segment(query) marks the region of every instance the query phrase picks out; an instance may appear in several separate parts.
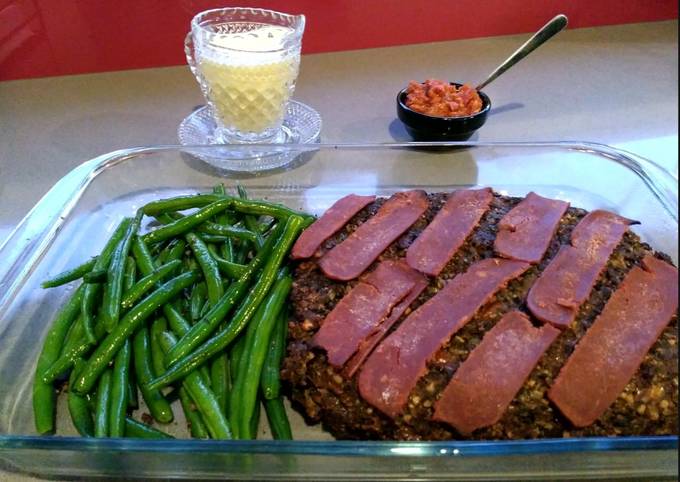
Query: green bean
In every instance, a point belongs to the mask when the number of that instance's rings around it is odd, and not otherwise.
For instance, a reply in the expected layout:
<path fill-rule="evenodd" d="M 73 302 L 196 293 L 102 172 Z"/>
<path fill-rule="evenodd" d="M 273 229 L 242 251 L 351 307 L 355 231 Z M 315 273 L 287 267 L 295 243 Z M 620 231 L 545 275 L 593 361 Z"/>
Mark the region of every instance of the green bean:
<path fill-rule="evenodd" d="M 207 428 L 200 413 L 191 399 L 187 391 L 183 386 L 179 390 L 179 394 L 180 402 L 186 418 L 191 435 L 194 438 L 201 439 L 205 439 L 209 437 Z"/>
<path fill-rule="evenodd" d="M 274 282 L 277 272 L 290 248 L 300 232 L 304 220 L 297 216 L 290 216 L 286 222 L 283 233 L 278 241 L 276 246 L 268 260 L 258 280 L 245 299 L 229 324 L 196 350 L 180 359 L 167 369 L 164 375 L 155 379 L 150 384 L 152 388 L 159 388 L 179 379 L 203 364 L 210 358 L 229 345 L 248 323 Z"/>
<path fill-rule="evenodd" d="M 154 419 L 161 423 L 170 423 L 173 419 L 173 414 L 171 406 L 159 390 L 149 390 L 145 384 L 154 377 L 152 365 L 152 346 L 149 333 L 149 328 L 143 325 L 135 334 L 133 339 L 134 365 L 134 370 L 139 383 L 143 398 L 150 412 Z M 152 331 L 155 325 L 161 325 L 154 329 L 162 328 L 162 324 L 159 320 L 166 321 L 162 318 L 157 318 L 152 325 Z M 163 356 L 162 351 L 158 355 Z"/>
<path fill-rule="evenodd" d="M 190 296 L 192 290 L 188 290 L 188 294 L 187 291 L 176 298 L 170 303 L 172 307 L 184 317 L 188 320 L 191 320 L 190 309 Z"/>
<path fill-rule="evenodd" d="M 140 271 L 144 276 L 148 276 L 155 270 L 156 266 L 147 246 L 140 237 L 135 237 L 132 246 L 133 255 Z M 176 333 L 182 330 L 188 330 L 190 325 L 175 308 L 169 304 L 165 304 L 162 308 L 164 314 L 167 319 L 172 331 Z"/>
<path fill-rule="evenodd" d="M 127 255 L 125 265 L 123 283 L 123 291 L 125 295 L 128 295 L 135 283 L 136 279 L 136 263 L 133 257 Z M 130 369 L 128 372 L 127 383 L 127 404 L 129 409 L 137 409 L 139 405 L 136 379 L 134 369 Z M 134 353 L 131 353 L 129 366 L 134 366 Z"/>
<path fill-rule="evenodd" d="M 200 312 L 202 307 L 206 300 L 206 296 L 207 290 L 205 283 L 199 283 L 194 285 L 191 291 L 190 300 L 189 299 L 190 305 L 189 313 L 192 321 L 194 324 L 200 317 Z"/>
<path fill-rule="evenodd" d="M 184 218 L 187 215 L 177 212 L 167 212 L 153 217 L 158 221 L 163 224 L 169 224 L 177 220 Z"/>
<path fill-rule="evenodd" d="M 261 232 L 265 236 L 269 230 L 270 231 L 276 223 L 277 222 L 276 218 L 269 217 L 265 217 L 265 219 L 264 220 L 260 220 Z M 304 219 L 306 219 L 310 216 L 306 216 L 308 217 Z M 304 221 L 307 222 L 309 221 Z"/>
<path fill-rule="evenodd" d="M 187 355 L 214 332 L 233 307 L 245 296 L 251 280 L 263 264 L 267 263 L 275 249 L 279 249 L 281 235 L 285 226 L 281 224 L 268 239 L 263 248 L 250 263 L 241 277 L 227 289 L 226 293 L 204 318 L 190 328 L 187 334 L 183 335 L 166 359 L 167 365 L 173 365 L 181 358 Z"/>
<path fill-rule="evenodd" d="M 230 373 L 231 377 L 232 385 L 235 388 L 237 374 L 240 373 L 240 364 L 243 359 L 243 354 L 245 350 L 247 340 L 246 339 L 245 333 L 242 333 L 236 340 L 231 348 L 229 357 L 230 361 Z"/>
<path fill-rule="evenodd" d="M 249 433 L 250 427 L 250 421 L 256 403 L 262 369 L 273 330 L 291 287 L 292 283 L 291 276 L 283 275 L 278 279 L 266 301 L 260 305 L 251 326 L 256 326 L 255 334 L 252 339 L 252 345 L 246 348 L 247 359 L 245 363 L 241 361 L 241 370 L 245 372 L 243 385 L 239 385 L 240 392 L 237 396 L 241 399 L 240 436 L 247 439 L 252 438 L 252 433 Z M 281 270 L 287 273 L 286 269 Z"/>
<path fill-rule="evenodd" d="M 255 217 L 251 215 L 244 216 L 244 221 L 246 228 L 254 233 L 258 234 L 262 232 L 261 230 L 261 226 Z M 247 191 L 240 183 L 237 187 L 237 191 L 240 198 L 244 200 L 248 199 Z"/>
<path fill-rule="evenodd" d="M 124 266 L 123 287 L 123 293 L 126 294 L 130 291 L 135 284 L 136 280 L 136 271 L 137 269 L 135 259 L 131 256 L 127 256 L 125 262 Z M 122 298 L 121 303 L 122 305 Z"/>
<path fill-rule="evenodd" d="M 280 379 L 280 368 L 286 345 L 288 315 L 287 311 L 284 307 L 279 314 L 270 342 L 262 370 L 261 381 L 261 387 L 262 393 L 265 399 L 274 399 L 279 397 L 281 384 Z"/>
<path fill-rule="evenodd" d="M 232 204 L 231 208 L 236 211 L 247 214 L 270 216 L 282 220 L 286 220 L 290 217 L 295 216 L 305 218 L 305 223 L 309 222 L 308 218 L 313 218 L 313 216 L 286 207 L 280 204 L 272 203 L 264 201 L 248 200 L 243 200 L 235 198 L 232 198 Z"/>
<path fill-rule="evenodd" d="M 177 334 L 186 332 L 190 329 L 191 325 L 176 309 L 169 305 L 165 305 L 162 309 L 166 318 L 167 318 L 170 329 L 173 333 Z"/>
<path fill-rule="evenodd" d="M 134 236 L 132 243 L 132 253 L 137 265 L 139 271 L 143 276 L 147 276 L 153 273 L 160 265 L 155 262 L 150 252 L 148 247 L 140 236 Z"/>
<path fill-rule="evenodd" d="M 197 371 L 203 382 L 207 387 L 211 388 L 211 384 L 212 382 L 210 372 L 210 370 L 207 364 L 204 365 L 200 367 L 199 367 Z"/>
<path fill-rule="evenodd" d="M 186 291 L 185 293 L 179 296 L 169 304 L 186 320 L 191 320 L 190 313 L 190 301 L 186 295 Z M 192 324 L 188 322 L 188 327 Z M 172 329 L 168 330 L 174 332 Z"/>
<path fill-rule="evenodd" d="M 202 307 L 199 312 L 199 319 L 203 318 L 210 310 L 212 306 L 209 301 L 209 300 L 206 299 Z"/>
<path fill-rule="evenodd" d="M 250 361 L 250 353 L 260 326 L 263 317 L 263 313 L 267 300 L 261 303 L 248 326 L 243 337 L 243 345 L 239 354 L 239 361 L 237 366 L 236 377 L 233 390 L 234 394 L 230 402 L 230 409 L 229 416 L 230 422 L 234 428 L 234 434 L 237 439 L 248 438 L 246 433 L 242 433 L 242 427 L 241 420 L 243 416 L 243 394 L 247 373 L 247 365 Z"/>
<path fill-rule="evenodd" d="M 84 274 L 82 278 L 84 283 L 94 284 L 98 284 L 105 283 L 108 278 L 108 270 L 104 269 L 94 270 Z"/>
<path fill-rule="evenodd" d="M 154 259 L 156 265 L 160 265 L 166 263 L 165 259 L 168 255 L 171 249 L 176 246 L 179 239 L 175 238 L 171 239 L 164 243 L 158 243 L 154 244 L 150 247 L 150 251 Z M 154 249 L 158 250 L 154 253 Z"/>
<path fill-rule="evenodd" d="M 236 282 L 230 286 L 225 294 L 218 304 L 213 307 L 203 318 L 189 329 L 181 338 L 179 342 L 166 357 L 166 364 L 170 365 L 188 353 L 196 346 L 209 337 L 230 310 L 247 291 L 248 285 L 246 282 Z"/>
<path fill-rule="evenodd" d="M 125 422 L 125 437 L 131 438 L 148 439 L 175 439 L 171 435 L 156 429 L 146 424 L 140 422 L 129 417 L 126 417 Z"/>
<path fill-rule="evenodd" d="M 231 241 L 233 241 L 231 237 L 225 235 L 215 234 L 209 234 L 202 231 L 199 229 L 195 232 L 197 232 L 201 239 L 206 243 L 212 243 L 216 244 Z M 238 241 L 241 243 L 246 242 L 248 245 L 247 241 Z"/>
<path fill-rule="evenodd" d="M 89 393 L 97 379 L 125 342 L 129 338 L 145 319 L 152 315 L 155 310 L 166 303 L 181 291 L 196 281 L 199 273 L 189 272 L 172 279 L 157 289 L 146 298 L 129 311 L 99 345 L 91 356 L 82 374 L 76 382 L 75 389 L 80 393 Z"/>
<path fill-rule="evenodd" d="M 141 212 L 138 217 L 129 224 L 122 238 L 113 252 L 108 270 L 107 282 L 104 289 L 103 299 L 101 308 L 103 315 L 102 320 L 107 331 L 110 332 L 119 321 L 121 305 L 121 299 L 123 292 L 123 281 L 126 261 L 130 247 L 132 238 L 135 235 L 139 225 Z M 124 430 L 124 424 L 121 420 L 119 434 L 122 435 Z"/>
<path fill-rule="evenodd" d="M 147 292 L 168 276 L 181 265 L 181 261 L 177 260 L 173 260 L 159 267 L 149 275 L 139 280 L 131 289 L 126 292 L 121 301 L 121 307 L 125 309 L 129 309 Z"/>
<path fill-rule="evenodd" d="M 260 222 L 260 220 L 251 215 L 246 215 L 244 218 L 244 222 L 247 228 L 256 233 L 260 234 L 266 231 L 267 225 Z M 243 185 L 239 184 L 237 186 L 237 192 L 240 199 L 244 200 L 248 200 L 249 198 L 246 188 Z"/>
<path fill-rule="evenodd" d="M 94 422 L 95 424 L 95 437 L 107 437 L 109 433 L 109 421 L 111 386 L 111 380 L 112 376 L 111 369 L 106 369 L 101 375 L 99 379 L 96 397 Z"/>
<path fill-rule="evenodd" d="M 94 257 L 86 262 L 72 269 L 63 272 L 45 281 L 41 285 L 42 288 L 54 288 L 81 278 L 92 270 L 98 258 Z"/>
<path fill-rule="evenodd" d="M 148 275 L 153 272 L 155 264 L 147 247 L 138 236 L 133 240 L 132 249 L 133 253 L 142 274 Z M 179 313 L 179 312 L 168 303 L 164 303 L 162 309 L 172 331 L 180 337 L 189 330 L 190 325 Z M 157 344 L 157 336 L 153 336 L 151 340 L 152 353 L 160 353 L 161 351 Z M 202 376 L 209 382 L 209 375 L 206 368 L 202 368 Z M 164 371 L 164 365 L 158 364 L 157 369 L 159 368 Z M 154 355 L 160 359 L 164 356 Z"/>
<path fill-rule="evenodd" d="M 288 208 L 282 205 L 265 201 L 253 200 L 245 200 L 234 197 L 211 194 L 200 194 L 202 195 L 182 196 L 152 202 L 144 206 L 142 209 L 145 215 L 154 216 L 164 213 L 194 208 L 202 208 L 209 205 L 224 202 L 226 205 L 225 209 L 230 209 L 244 214 L 265 215 L 284 220 L 291 216 L 299 216 L 314 219 L 313 216 Z"/>
<path fill-rule="evenodd" d="M 250 230 L 233 226 L 223 225 L 208 221 L 201 225 L 197 229 L 201 234 L 211 240 L 225 240 L 233 238 L 257 244 L 259 239 L 257 234 Z"/>
<path fill-rule="evenodd" d="M 234 214 L 226 211 L 222 213 L 217 217 L 217 223 L 224 225 L 229 225 L 234 224 L 235 218 Z M 224 184 L 220 184 L 213 188 L 213 193 L 220 195 L 223 197 L 227 196 L 226 191 Z"/>
<path fill-rule="evenodd" d="M 250 252 L 250 244 L 246 242 L 241 242 L 235 252 L 234 257 L 234 262 L 241 264 L 246 264 L 247 259 Z"/>
<path fill-rule="evenodd" d="M 204 207 L 226 198 L 222 195 L 206 194 L 197 194 L 195 195 L 181 196 L 154 201 L 147 204 L 142 207 L 144 214 L 148 216 L 153 216 L 164 213 Z"/>
<path fill-rule="evenodd" d="M 196 226 L 204 222 L 224 210 L 230 206 L 230 200 L 223 199 L 208 205 L 189 215 L 158 228 L 142 236 L 143 241 L 147 244 L 151 244 L 184 234 Z"/>
<path fill-rule="evenodd" d="M 246 345 L 246 333 L 242 333 L 236 340 L 229 351 L 229 362 L 230 382 L 231 386 L 230 390 L 229 403 L 227 407 L 228 411 L 227 413 L 232 427 L 234 438 L 239 439 L 238 428 L 238 421 L 231 419 L 232 410 L 236 413 L 235 407 L 231 406 L 234 404 L 238 404 L 237 398 L 239 387 L 236 385 L 242 381 L 237 378 L 240 371 L 240 364 L 244 359 L 243 355 Z"/>
<path fill-rule="evenodd" d="M 228 262 L 232 262 L 233 264 L 234 258 L 233 245 L 232 241 L 229 237 L 228 239 L 221 243 L 221 257 Z"/>
<path fill-rule="evenodd" d="M 227 277 L 237 279 L 247 270 L 247 265 L 239 264 L 232 262 L 222 258 L 219 254 L 216 249 L 212 244 L 207 246 L 208 251 L 217 264 L 219 271 Z"/>
<path fill-rule="evenodd" d="M 212 380 L 211 379 L 210 370 L 207 364 L 198 368 L 198 370 L 197 370 L 206 386 L 211 387 Z"/>
<path fill-rule="evenodd" d="M 69 370 L 74 364 L 77 359 L 85 356 L 95 347 L 85 338 L 83 330 L 83 335 L 80 339 L 61 354 L 58 359 L 47 368 L 41 377 L 44 383 L 51 383 Z M 94 328 L 96 340 L 99 341 L 105 336 L 106 332 L 102 323 L 98 321 Z M 82 317 L 78 320 L 82 321 Z"/>
<path fill-rule="evenodd" d="M 168 212 L 154 216 L 155 220 L 161 225 L 167 225 L 185 217 L 185 215 L 178 213 Z M 160 246 L 162 243 L 156 243 L 152 246 Z M 173 241 L 174 239 L 169 240 Z"/>
<path fill-rule="evenodd" d="M 76 360 L 85 356 L 93 350 L 95 346 L 87 338 L 83 331 L 83 336 L 76 342 L 71 345 L 68 350 L 65 350 L 59 357 L 43 374 L 42 378 L 45 383 L 50 383 L 56 380 L 69 371 L 73 366 Z M 94 329 L 96 342 L 100 341 L 106 333 L 102 323 L 95 323 Z M 82 317 L 78 319 L 83 320 Z"/>
<path fill-rule="evenodd" d="M 125 430 L 125 420 L 128 404 L 127 400 L 128 388 L 128 381 L 131 351 L 130 340 L 126 340 L 115 356 L 112 373 L 109 415 L 109 435 L 112 437 L 120 437 L 124 436 Z"/>
<path fill-rule="evenodd" d="M 99 295 L 101 286 L 98 284 L 86 284 L 82 300 L 82 305 L 83 323 L 85 335 L 88 341 L 93 344 L 97 342 L 94 332 L 94 311 L 96 300 Z M 130 218 L 125 218 L 119 225 L 111 237 L 106 244 L 92 269 L 96 271 L 104 269 L 108 269 L 111 258 L 116 248 L 125 235 L 128 228 L 132 221 Z"/>
<path fill-rule="evenodd" d="M 79 345 L 82 341 L 84 334 L 82 320 L 82 315 L 83 314 L 79 313 L 75 320 L 71 325 L 63 343 L 63 345 L 59 355 L 60 357 L 69 352 L 74 348 L 72 347 Z M 80 310 L 80 307 L 77 308 Z"/>
<path fill-rule="evenodd" d="M 94 420 L 90 408 L 90 404 L 86 397 L 78 394 L 69 388 L 67 398 L 67 403 L 72 422 L 79 434 L 84 437 L 94 437 Z M 69 380 L 69 385 L 75 380 L 84 365 L 84 360 L 79 359 L 75 364 Z"/>
<path fill-rule="evenodd" d="M 204 382 L 198 371 L 196 371 L 188 374 L 182 383 L 183 387 L 188 391 L 192 399 L 200 412 L 212 438 L 219 439 L 232 439 L 231 429 L 224 413 L 220 410 L 220 406 L 215 396 Z M 176 342 L 175 338 L 171 333 L 163 332 L 160 338 L 161 347 L 167 353 Z"/>
<path fill-rule="evenodd" d="M 158 336 L 164 331 L 168 330 L 168 324 L 166 318 L 160 317 L 154 320 L 151 325 L 148 343 L 149 346 L 152 374 L 149 378 L 149 380 L 165 372 L 164 354 L 158 342 Z"/>
<path fill-rule="evenodd" d="M 218 265 L 208 251 L 207 247 L 201 239 L 193 233 L 187 233 L 185 236 L 203 273 L 208 293 L 208 298 L 213 306 L 223 294 L 223 288 Z"/>
<path fill-rule="evenodd" d="M 239 361 L 237 364 L 237 371 L 235 374 L 235 379 L 230 400 L 229 409 L 229 421 L 233 428 L 233 434 L 236 439 L 241 439 L 245 436 L 241 432 L 241 422 L 243 402 L 242 396 L 243 386 L 245 382 L 245 365 L 248 361 L 248 346 L 252 337 L 247 335 L 242 338 L 245 340 L 242 346 Z M 255 325 L 257 320 L 253 320 L 248 328 Z"/>
<path fill-rule="evenodd" d="M 233 262 L 233 241 L 231 237 L 226 237 L 222 240 L 218 241 L 220 247 L 221 257 L 227 261 Z M 224 226 L 230 226 L 234 225 L 235 221 L 235 216 L 231 215 L 226 211 L 217 216 L 217 224 Z"/>
<path fill-rule="evenodd" d="M 127 395 L 128 409 L 135 410 L 139 408 L 138 389 L 137 391 L 138 384 L 136 380 L 136 375 L 134 369 L 131 368 L 129 372 L 127 388 Z M 134 367 L 134 359 L 132 354 L 131 359 L 131 367 Z"/>
<path fill-rule="evenodd" d="M 237 189 L 237 193 L 240 199 L 247 200 L 248 198 L 247 190 L 246 189 L 243 185 L 239 184 L 238 183 L 236 187 Z"/>
<path fill-rule="evenodd" d="M 238 420 L 231 419 L 231 413 L 238 413 L 237 407 L 233 406 L 239 403 L 238 397 L 239 389 L 238 385 L 243 381 L 237 377 L 241 372 L 241 364 L 244 360 L 244 354 L 247 344 L 246 333 L 242 333 L 235 341 L 229 352 L 229 366 L 231 386 L 228 409 L 228 414 L 232 428 L 234 438 L 239 439 L 239 427 Z"/>
<path fill-rule="evenodd" d="M 78 316 L 82 300 L 84 289 L 81 285 L 75 292 L 56 316 L 45 338 L 41 352 L 38 358 L 33 385 L 33 403 L 34 419 L 36 430 L 39 434 L 53 433 L 55 428 L 56 392 L 52 383 L 43 381 L 43 374 L 59 357 L 66 337 L 74 321 Z"/>
<path fill-rule="evenodd" d="M 153 258 L 156 259 L 160 254 L 167 244 L 164 240 L 160 242 L 154 243 L 149 246 L 149 249 L 151 253 Z M 146 226 L 148 227 L 152 227 L 154 226 L 150 223 Z"/>
<path fill-rule="evenodd" d="M 272 436 L 276 440 L 292 440 L 292 434 L 290 424 L 285 409 L 282 398 L 280 397 L 270 399 L 265 399 L 264 404 Z"/>
<path fill-rule="evenodd" d="M 261 412 L 261 403 L 257 400 L 253 410 L 249 425 L 249 429 L 250 439 L 256 440 L 258 431 Z"/>
<path fill-rule="evenodd" d="M 199 267 L 198 264 L 193 256 L 187 256 L 183 259 L 184 263 L 183 269 L 186 271 L 196 270 L 200 268 Z"/>
<path fill-rule="evenodd" d="M 172 248 L 169 252 L 166 258 L 166 262 L 169 262 L 173 260 L 180 260 L 182 256 L 185 252 L 186 246 L 186 241 L 179 239 L 177 241 L 177 245 Z"/>
<path fill-rule="evenodd" d="M 229 402 L 229 393 L 230 389 L 229 384 L 229 380 L 230 376 L 229 371 L 229 361 L 226 353 L 222 353 L 212 360 L 210 369 L 211 379 L 211 387 L 216 397 L 222 413 L 226 415 Z"/>
<path fill-rule="evenodd" d="M 158 255 L 157 260 L 158 264 L 164 264 L 170 261 L 177 259 L 181 259 L 182 255 L 183 255 L 186 244 L 183 240 L 179 239 L 172 239 L 163 249 Z"/>

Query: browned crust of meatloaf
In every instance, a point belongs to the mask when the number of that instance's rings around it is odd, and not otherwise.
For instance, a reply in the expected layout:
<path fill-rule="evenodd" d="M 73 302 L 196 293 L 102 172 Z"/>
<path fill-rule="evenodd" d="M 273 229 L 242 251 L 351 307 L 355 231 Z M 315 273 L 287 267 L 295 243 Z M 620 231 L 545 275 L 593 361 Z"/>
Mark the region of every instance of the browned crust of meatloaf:
<path fill-rule="evenodd" d="M 429 364 L 429 370 L 412 392 L 405 412 L 394 421 L 360 399 L 355 380 L 344 377 L 339 370 L 328 364 L 323 351 L 309 346 L 308 342 L 332 308 L 357 282 L 346 283 L 329 280 L 320 272 L 315 259 L 297 264 L 291 297 L 294 308 L 290 323 L 288 350 L 281 373 L 295 405 L 310 422 L 319 422 L 339 439 L 440 440 L 465 438 L 447 425 L 430 421 L 434 403 L 458 367 L 491 327 L 509 310 L 519 309 L 530 315 L 525 305 L 528 289 L 563 244 L 568 243 L 571 231 L 587 211 L 571 207 L 564 216 L 543 260 L 495 296 L 440 350 Z M 484 440 L 626 435 L 658 435 L 678 433 L 678 409 L 677 314 L 655 343 L 638 371 L 615 402 L 595 424 L 583 429 L 575 429 L 547 399 L 546 392 L 576 344 L 602 309 L 606 301 L 632 267 L 639 264 L 644 255 L 653 251 L 634 234 L 628 231 L 613 254 L 587 302 L 582 306 L 574 326 L 562 333 L 545 354 L 497 424 L 476 431 L 467 438 Z M 501 217 L 522 199 L 496 195 L 489 211 L 443 271 L 411 306 L 404 316 L 434 295 L 445 281 L 464 271 L 474 262 L 492 256 L 497 223 Z M 380 259 L 403 257 L 407 248 L 431 220 L 444 203 L 446 194 L 430 194 L 430 208 L 415 225 L 383 253 Z M 332 248 L 377 211 L 385 199 L 378 199 L 355 216 L 341 232 L 323 244 L 322 251 Z M 657 257 L 670 262 L 668 256 L 655 252 Z"/>

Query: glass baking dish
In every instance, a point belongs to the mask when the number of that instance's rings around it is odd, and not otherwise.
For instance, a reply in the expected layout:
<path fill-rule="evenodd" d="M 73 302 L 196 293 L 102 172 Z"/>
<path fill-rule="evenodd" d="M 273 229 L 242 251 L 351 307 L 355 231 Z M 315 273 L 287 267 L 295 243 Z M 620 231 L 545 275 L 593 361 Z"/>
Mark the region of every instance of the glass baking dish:
<path fill-rule="evenodd" d="M 504 479 L 628 477 L 677 477 L 678 436 L 630 437 L 473 442 L 457 441 L 432 443 L 335 441 L 319 427 L 307 427 L 298 414 L 290 411 L 296 441 L 150 441 L 126 439 L 93 440 L 75 437 L 62 402 L 59 409 L 59 436 L 35 437 L 30 396 L 34 365 L 50 320 L 71 290 L 67 287 L 46 291 L 39 288 L 40 281 L 98 252 L 119 220 L 151 199 L 210 189 L 215 183 L 243 184 L 253 195 L 316 214 L 322 213 L 335 200 L 346 193 L 385 194 L 416 187 L 432 192 L 475 186 L 490 186 L 503 194 L 524 195 L 530 191 L 565 200 L 585 209 L 604 208 L 643 222 L 632 229 L 653 246 L 678 260 L 677 179 L 655 163 L 607 146 L 584 143 L 409 143 L 380 145 L 321 145 L 233 147 L 223 146 L 182 147 L 166 146 L 121 150 L 87 161 L 59 181 L 23 220 L 0 248 L 0 457 L 6 468 L 47 476 L 88 476 L 290 479 L 457 479 Z M 200 158 L 232 157 L 240 162 L 257 151 L 258 155 L 285 155 L 294 160 L 288 168 L 251 175 L 217 169 Z"/>

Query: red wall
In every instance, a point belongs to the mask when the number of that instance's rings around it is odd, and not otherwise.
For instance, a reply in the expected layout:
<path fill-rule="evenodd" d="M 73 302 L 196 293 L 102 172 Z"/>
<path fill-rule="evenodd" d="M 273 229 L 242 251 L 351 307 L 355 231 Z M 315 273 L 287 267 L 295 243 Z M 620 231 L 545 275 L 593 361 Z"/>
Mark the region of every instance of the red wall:
<path fill-rule="evenodd" d="M 205 9 L 225 6 L 224 2 L 205 0 L 0 0 L 0 80 L 73 74 L 184 64 L 183 39 L 194 14 Z M 307 26 L 303 42 L 304 53 L 312 53 L 529 32 L 538 28 L 557 13 L 564 13 L 570 18 L 570 28 L 671 19 L 678 17 L 678 4 L 676 0 L 496 0 L 260 0 L 229 2 L 230 6 L 256 6 L 292 13 L 304 13 L 307 17 Z"/>

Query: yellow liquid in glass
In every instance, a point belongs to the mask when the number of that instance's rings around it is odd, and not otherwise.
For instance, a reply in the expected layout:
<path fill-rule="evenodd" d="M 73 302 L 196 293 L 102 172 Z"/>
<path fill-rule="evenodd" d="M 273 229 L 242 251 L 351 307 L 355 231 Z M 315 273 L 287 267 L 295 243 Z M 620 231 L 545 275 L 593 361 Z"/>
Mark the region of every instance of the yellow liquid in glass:
<path fill-rule="evenodd" d="M 281 50 L 282 43 L 293 30 L 282 27 L 264 26 L 258 29 L 242 33 L 224 35 L 202 48 L 198 53 L 198 66 L 207 88 L 207 94 L 219 123 L 228 129 L 253 134 L 280 127 L 284 117 L 286 105 L 293 92 L 299 69 L 300 55 L 299 50 Z"/>
<path fill-rule="evenodd" d="M 261 132 L 266 129 L 279 126 L 283 119 L 285 106 L 292 93 L 299 66 L 299 57 L 287 59 L 277 62 L 259 65 L 232 65 L 204 59 L 199 65 L 208 87 L 209 95 L 215 114 L 225 127 L 246 132 Z"/>

